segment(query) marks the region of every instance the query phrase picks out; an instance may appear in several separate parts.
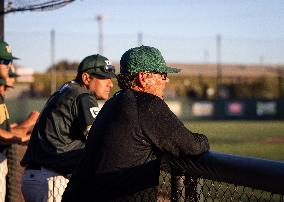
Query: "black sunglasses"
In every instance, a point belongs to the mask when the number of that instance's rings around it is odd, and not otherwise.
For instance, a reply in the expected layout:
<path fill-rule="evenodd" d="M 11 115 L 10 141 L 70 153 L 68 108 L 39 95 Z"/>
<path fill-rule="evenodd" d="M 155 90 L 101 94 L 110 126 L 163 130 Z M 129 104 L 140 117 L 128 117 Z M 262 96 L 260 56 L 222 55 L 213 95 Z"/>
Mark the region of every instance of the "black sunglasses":
<path fill-rule="evenodd" d="M 155 74 L 159 74 L 162 78 L 162 80 L 166 80 L 167 78 L 167 73 L 156 72 L 152 72 Z"/>
<path fill-rule="evenodd" d="M 7 65 L 12 64 L 12 60 L 0 59 L 0 64 Z"/>
<path fill-rule="evenodd" d="M 163 80 L 166 80 L 167 78 L 167 73 L 160 73 L 160 75 L 161 75 Z"/>
<path fill-rule="evenodd" d="M 108 73 L 112 72 L 115 73 L 115 67 L 111 65 L 108 65 L 104 66 L 96 67 L 98 68 L 102 71 Z"/>

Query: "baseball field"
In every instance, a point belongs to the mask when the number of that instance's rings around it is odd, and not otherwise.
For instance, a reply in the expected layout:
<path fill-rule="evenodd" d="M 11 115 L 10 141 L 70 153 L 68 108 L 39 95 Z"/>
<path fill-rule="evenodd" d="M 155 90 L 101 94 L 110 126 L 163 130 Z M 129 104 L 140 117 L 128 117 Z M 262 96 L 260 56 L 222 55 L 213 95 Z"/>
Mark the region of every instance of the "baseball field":
<path fill-rule="evenodd" d="M 254 157 L 267 159 L 284 161 L 284 121 L 191 121 L 184 124 L 192 131 L 204 134 L 208 137 L 211 147 L 211 151 L 233 154 L 237 155 Z"/>

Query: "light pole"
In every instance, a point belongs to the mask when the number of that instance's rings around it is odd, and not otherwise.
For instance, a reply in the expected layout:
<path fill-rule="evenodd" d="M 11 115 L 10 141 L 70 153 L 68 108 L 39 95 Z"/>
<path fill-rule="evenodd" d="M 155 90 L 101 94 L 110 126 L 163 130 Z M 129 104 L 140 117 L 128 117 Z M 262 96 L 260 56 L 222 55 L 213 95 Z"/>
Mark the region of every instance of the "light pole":
<path fill-rule="evenodd" d="M 209 62 L 209 51 L 208 50 L 204 50 L 204 64 L 208 64 Z"/>
<path fill-rule="evenodd" d="M 102 55 L 103 55 L 103 26 L 104 16 L 102 15 L 98 15 L 96 19 L 97 19 L 98 23 L 98 53 Z"/>
<path fill-rule="evenodd" d="M 217 76 L 216 81 L 216 91 L 219 98 L 219 92 L 220 88 L 222 85 L 222 74 L 221 57 L 221 36 L 222 35 L 218 34 L 216 40 L 216 75 L 217 73 L 216 78 Z"/>
<path fill-rule="evenodd" d="M 142 46 L 143 42 L 143 33 L 142 32 L 138 32 L 137 39 L 138 46 Z"/>
<path fill-rule="evenodd" d="M 0 39 L 4 40 L 4 0 L 0 0 Z"/>
<path fill-rule="evenodd" d="M 53 30 L 52 29 L 50 34 L 51 39 L 50 43 L 51 47 L 51 59 L 50 57 L 51 61 L 51 94 L 53 94 L 56 90 L 56 72 L 57 74 L 56 70 L 56 66 L 54 65 L 55 57 L 55 31 Z"/>

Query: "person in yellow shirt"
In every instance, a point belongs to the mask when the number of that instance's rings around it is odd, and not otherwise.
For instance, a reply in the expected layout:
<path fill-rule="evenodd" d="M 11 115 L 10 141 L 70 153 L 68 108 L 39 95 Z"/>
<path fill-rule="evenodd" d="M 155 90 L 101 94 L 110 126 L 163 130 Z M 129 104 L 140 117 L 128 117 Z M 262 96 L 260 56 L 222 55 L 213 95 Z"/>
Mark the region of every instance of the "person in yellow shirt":
<path fill-rule="evenodd" d="M 13 59 L 18 59 L 12 55 L 12 51 L 10 46 L 4 41 L 0 39 L 0 201 L 5 201 L 6 189 L 6 176 L 8 172 L 7 164 L 7 160 L 6 156 L 7 150 L 12 143 L 23 143 L 28 141 L 30 137 L 28 133 L 30 129 L 28 127 L 24 127 L 20 128 L 20 127 L 11 128 L 9 119 L 10 119 L 8 111 L 5 102 L 5 93 L 7 85 L 7 80 L 9 77 L 9 71 L 12 66 Z M 32 118 L 28 121 L 22 126 L 32 125 L 36 120 L 38 116 L 36 113 L 33 113 Z"/>

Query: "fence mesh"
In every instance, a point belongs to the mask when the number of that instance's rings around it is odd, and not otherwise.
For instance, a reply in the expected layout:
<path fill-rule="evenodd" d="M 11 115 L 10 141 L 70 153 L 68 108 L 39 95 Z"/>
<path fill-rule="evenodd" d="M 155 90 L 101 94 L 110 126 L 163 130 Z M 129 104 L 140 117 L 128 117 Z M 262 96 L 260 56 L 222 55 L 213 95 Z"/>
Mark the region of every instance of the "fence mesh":
<path fill-rule="evenodd" d="M 41 11 L 57 9 L 66 5 L 70 3 L 76 1 L 74 0 L 0 0 L 4 2 L 4 7 L 3 11 L 0 12 L 0 14 L 5 14 L 14 12 L 25 11 Z"/>
<path fill-rule="evenodd" d="M 208 202 L 231 201 L 237 201 L 248 202 L 246 201 L 259 202 L 267 201 L 276 202 L 284 202 L 284 193 L 280 194 L 275 194 L 261 190 L 253 189 L 249 187 L 240 186 L 224 182 L 220 182 L 201 178 L 197 178 L 187 175 L 179 176 L 173 175 L 165 171 L 161 171 L 160 176 L 160 184 L 157 193 L 151 193 L 143 195 L 143 201 L 151 201 L 147 199 L 153 198 L 151 194 L 157 194 L 157 201 L 160 202 Z M 23 173 L 23 169 L 19 164 L 24 152 L 25 152 L 26 146 L 16 144 L 11 146 L 7 155 L 9 171 L 7 181 L 7 201 L 19 202 L 24 201 L 21 192 L 21 178 Z M 60 178 L 54 185 L 54 192 L 49 193 L 51 198 L 57 198 L 58 192 L 66 185 L 64 180 L 61 182 Z"/>
<path fill-rule="evenodd" d="M 7 154 L 8 164 L 8 174 L 6 179 L 7 179 L 7 185 L 6 201 L 13 202 L 24 202 L 24 201 L 21 190 L 21 181 L 24 170 L 20 165 L 20 162 L 22 158 L 27 147 L 25 145 L 13 144 L 12 144 L 8 150 Z"/>
<path fill-rule="evenodd" d="M 158 197 L 158 201 L 195 202 L 195 201 L 204 202 L 237 201 L 248 202 L 261 202 L 265 201 L 278 202 L 284 202 L 284 194 L 275 194 L 261 190 L 253 189 L 249 187 L 240 186 L 224 182 L 220 182 L 206 179 L 199 178 L 195 178 L 190 176 L 174 176 L 166 172 L 161 172 L 160 179 L 160 184 Z"/>

